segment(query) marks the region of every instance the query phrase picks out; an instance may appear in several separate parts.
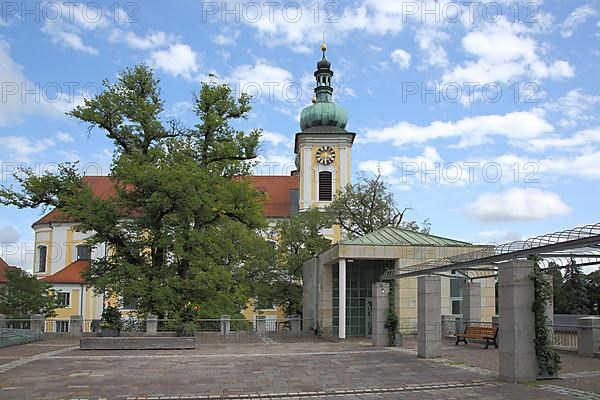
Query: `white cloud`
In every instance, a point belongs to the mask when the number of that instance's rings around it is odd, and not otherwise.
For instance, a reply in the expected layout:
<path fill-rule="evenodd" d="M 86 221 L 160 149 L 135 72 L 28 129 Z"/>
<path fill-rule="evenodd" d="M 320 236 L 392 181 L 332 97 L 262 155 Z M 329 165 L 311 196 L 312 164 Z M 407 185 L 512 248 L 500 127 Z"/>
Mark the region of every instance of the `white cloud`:
<path fill-rule="evenodd" d="M 326 32 L 327 37 L 335 37 L 336 42 L 343 40 L 354 32 L 364 32 L 380 36 L 398 34 L 406 24 L 403 5 L 412 1 L 401 0 L 390 2 L 385 2 L 377 0 L 362 0 L 357 4 L 345 7 L 341 5 L 334 7 L 318 7 L 312 2 L 303 0 L 298 2 L 294 2 L 292 7 L 286 4 L 285 8 L 280 4 L 275 7 L 272 13 L 264 9 L 261 17 L 255 20 L 253 14 L 240 20 L 257 31 L 259 39 L 268 46 L 286 46 L 292 51 L 302 53 L 308 53 L 316 49 L 306 43 L 319 43 L 322 38 L 322 32 Z M 230 3 L 228 7 L 235 7 Z"/>
<path fill-rule="evenodd" d="M 367 129 L 365 134 L 359 140 L 366 142 L 390 142 L 397 146 L 413 143 L 425 143 L 432 140 L 447 138 L 460 138 L 457 147 L 467 147 L 479 145 L 490 142 L 494 136 L 501 136 L 510 139 L 531 139 L 553 131 L 553 127 L 541 116 L 533 112 L 514 112 L 503 115 L 490 115 L 467 117 L 455 122 L 435 121 L 427 126 L 420 126 L 403 121 L 382 129 Z"/>
<path fill-rule="evenodd" d="M 540 166 L 540 172 L 555 175 L 553 176 L 559 175 L 570 176 L 582 178 L 592 178 L 596 179 L 600 178 L 600 169 L 598 166 L 598 160 L 600 160 L 600 149 L 591 149 L 583 151 L 579 154 L 571 156 L 572 155 L 567 155 L 560 157 L 551 157 L 539 160 L 538 163 Z"/>
<path fill-rule="evenodd" d="M 262 133 L 262 138 L 263 142 L 267 142 L 274 146 L 284 145 L 286 147 L 291 148 L 293 145 L 293 139 L 279 133 L 267 131 L 265 129 Z"/>
<path fill-rule="evenodd" d="M 473 242 L 487 244 L 497 244 L 514 241 L 523 239 L 521 238 L 524 236 L 517 232 L 508 230 L 485 230 L 477 233 L 476 238 Z"/>
<path fill-rule="evenodd" d="M 74 138 L 73 137 L 70 133 L 64 132 L 58 132 L 56 136 L 56 139 L 61 142 L 74 142 Z"/>
<path fill-rule="evenodd" d="M 397 49 L 393 51 L 392 51 L 390 55 L 393 62 L 397 64 L 401 69 L 405 69 L 409 68 L 411 60 L 411 54 L 406 51 L 402 49 Z"/>
<path fill-rule="evenodd" d="M 197 72 L 199 69 L 196 52 L 187 44 L 174 44 L 169 46 L 166 49 L 153 51 L 150 55 L 150 63 L 156 68 L 176 77 L 181 76 L 187 79 L 191 79 L 193 74 Z"/>
<path fill-rule="evenodd" d="M 479 28 L 469 32 L 462 40 L 463 47 L 467 53 L 475 58 L 457 66 L 443 75 L 442 80 L 447 83 L 452 82 L 462 83 L 467 82 L 476 82 L 482 85 L 492 82 L 508 83 L 518 78 L 538 80 L 549 78 L 555 79 L 570 78 L 574 76 L 576 70 L 565 60 L 555 60 L 547 63 L 538 56 L 542 51 L 536 41 L 528 35 L 527 29 L 521 24 L 508 22 L 503 18 L 498 23 L 486 24 Z"/>
<path fill-rule="evenodd" d="M 144 36 L 139 36 L 134 33 L 129 31 L 125 32 L 119 29 L 114 29 L 110 35 L 109 40 L 114 43 L 125 43 L 130 47 L 135 49 L 148 50 L 159 48 L 167 45 L 176 42 L 177 38 L 173 35 L 169 35 L 162 31 L 153 31 Z"/>
<path fill-rule="evenodd" d="M 19 241 L 20 239 L 20 235 L 18 231 L 12 226 L 6 226 L 1 228 L 0 229 L 0 243 L 15 243 Z"/>
<path fill-rule="evenodd" d="M 50 36 L 53 43 L 59 46 L 76 50 L 92 55 L 96 55 L 100 53 L 95 47 L 85 44 L 82 35 L 87 32 L 108 28 L 114 21 L 118 21 L 115 17 L 113 12 L 107 8 L 90 7 L 83 3 L 75 2 L 60 2 L 55 5 L 63 13 L 55 20 L 47 19 L 42 26 L 41 31 Z"/>
<path fill-rule="evenodd" d="M 232 33 L 228 31 L 225 31 L 213 37 L 211 40 L 215 43 L 222 46 L 234 44 L 239 37 L 240 35 L 240 30 L 236 30 Z"/>
<path fill-rule="evenodd" d="M 9 225 L 0 228 L 0 257 L 10 265 L 14 265 L 30 271 L 33 264 L 34 247 L 34 243 L 23 241 L 20 234 L 14 226 Z"/>
<path fill-rule="evenodd" d="M 61 26 L 49 23 L 46 23 L 42 29 L 42 31 L 50 36 L 53 43 L 65 48 L 69 48 L 92 55 L 96 55 L 100 53 L 96 48 L 86 45 L 78 32 L 61 29 L 63 28 Z"/>
<path fill-rule="evenodd" d="M 574 89 L 569 91 L 566 95 L 553 101 L 548 102 L 543 106 L 548 110 L 558 112 L 564 116 L 561 125 L 569 127 L 574 127 L 581 121 L 597 118 L 596 113 L 590 111 L 593 107 L 600 103 L 600 96 L 590 95 L 586 94 L 580 89 Z"/>
<path fill-rule="evenodd" d="M 254 175 L 282 175 L 289 176 L 291 172 L 296 170 L 295 160 L 294 160 L 289 151 L 283 154 L 272 152 L 267 152 L 261 155 L 257 158 L 258 164 L 254 167 L 253 172 Z"/>
<path fill-rule="evenodd" d="M 23 73 L 23 67 L 12 59 L 10 46 L 7 41 L 0 39 L 0 82 L 2 82 L 2 105 L 0 108 L 0 127 L 7 126 L 21 122 L 26 115 L 39 114 L 64 117 L 64 112 L 81 100 L 79 95 L 72 96 L 64 93 L 57 93 L 56 98 L 49 99 L 50 95 L 43 92 L 40 87 L 40 84 L 29 80 Z"/>
<path fill-rule="evenodd" d="M 246 64 L 235 67 L 231 73 L 225 80 L 233 87 L 236 92 L 243 92 L 247 93 L 253 97 L 255 101 L 260 101 L 271 102 L 276 99 L 286 101 L 291 101 L 296 98 L 298 87 L 293 81 L 293 76 L 291 72 L 285 69 L 281 68 L 266 60 L 258 59 L 254 65 Z"/>
<path fill-rule="evenodd" d="M 379 173 L 380 174 L 385 177 L 393 176 L 397 170 L 394 160 L 367 160 L 359 162 L 359 170 L 361 171 L 368 172 L 375 175 Z"/>
<path fill-rule="evenodd" d="M 571 213 L 571 208 L 562 200 L 558 194 L 552 192 L 531 188 L 512 188 L 500 193 L 484 193 L 479 196 L 475 202 L 468 205 L 465 210 L 469 214 L 482 221 L 486 222 L 509 221 L 524 221 L 545 219 L 550 217 L 567 215 Z"/>
<path fill-rule="evenodd" d="M 450 36 L 446 32 L 442 31 L 438 25 L 429 25 L 425 24 L 416 30 L 415 39 L 422 53 L 422 62 L 425 67 L 429 66 L 437 68 L 445 68 L 448 64 L 448 56 L 446 51 L 443 46 L 443 43 L 449 40 Z"/>
<path fill-rule="evenodd" d="M 577 27 L 583 24 L 589 18 L 597 15 L 597 12 L 589 3 L 588 5 L 584 5 L 577 8 L 566 18 L 561 27 L 561 33 L 562 37 L 566 38 L 570 38 L 573 34 Z"/>
<path fill-rule="evenodd" d="M 15 161 L 26 160 L 31 156 L 45 151 L 56 143 L 51 139 L 32 139 L 21 136 L 2 136 L 0 140 L 4 148 L 10 150 L 10 154 L 17 159 Z"/>
<path fill-rule="evenodd" d="M 595 144 L 600 144 L 600 127 L 588 129 L 577 132 L 573 135 L 568 137 L 560 136 L 547 136 L 539 138 L 535 138 L 528 141 L 529 146 L 531 146 L 532 150 L 539 151 L 544 151 L 549 148 L 563 149 L 563 150 L 575 148 L 583 148 Z"/>

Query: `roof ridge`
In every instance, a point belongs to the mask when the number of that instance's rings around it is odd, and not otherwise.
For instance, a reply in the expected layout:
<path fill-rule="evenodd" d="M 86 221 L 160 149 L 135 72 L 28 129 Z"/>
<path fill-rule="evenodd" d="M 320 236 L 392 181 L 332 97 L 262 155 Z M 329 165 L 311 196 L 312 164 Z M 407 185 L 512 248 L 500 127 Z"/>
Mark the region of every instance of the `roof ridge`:
<path fill-rule="evenodd" d="M 387 225 L 387 226 L 353 239 L 342 241 L 342 244 L 347 244 L 368 245 L 368 244 L 377 245 L 438 245 L 442 246 L 447 245 L 460 245 L 471 246 L 471 243 L 442 236 L 412 230 L 400 227 Z"/>

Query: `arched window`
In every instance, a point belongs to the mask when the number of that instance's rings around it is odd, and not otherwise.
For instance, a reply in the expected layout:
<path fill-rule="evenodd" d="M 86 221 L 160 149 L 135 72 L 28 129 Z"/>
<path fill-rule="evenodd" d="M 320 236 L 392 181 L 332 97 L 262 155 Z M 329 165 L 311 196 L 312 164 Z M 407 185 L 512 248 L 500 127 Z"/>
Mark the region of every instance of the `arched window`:
<path fill-rule="evenodd" d="M 319 172 L 319 201 L 332 201 L 332 173 L 328 171 Z"/>
<path fill-rule="evenodd" d="M 41 273 L 46 272 L 47 256 L 47 246 L 38 246 L 37 251 L 37 262 L 38 266 L 37 271 Z"/>

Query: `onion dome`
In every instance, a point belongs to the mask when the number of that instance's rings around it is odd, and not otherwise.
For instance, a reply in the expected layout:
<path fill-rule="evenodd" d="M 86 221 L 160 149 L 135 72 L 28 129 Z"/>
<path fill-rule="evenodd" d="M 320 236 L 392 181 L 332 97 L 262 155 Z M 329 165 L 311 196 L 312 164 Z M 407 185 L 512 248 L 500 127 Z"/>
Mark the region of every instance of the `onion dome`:
<path fill-rule="evenodd" d="M 331 81 L 334 73 L 331 69 L 331 63 L 327 60 L 326 55 L 327 46 L 323 42 L 321 49 L 323 53 L 323 57 L 317 64 L 317 69 L 314 74 L 317 85 L 315 89 L 315 96 L 313 99 L 313 104 L 307 107 L 301 112 L 300 121 L 300 126 L 303 131 L 316 127 L 333 127 L 345 130 L 348 120 L 348 112 L 342 107 L 332 101 L 333 89 L 331 85 Z"/>

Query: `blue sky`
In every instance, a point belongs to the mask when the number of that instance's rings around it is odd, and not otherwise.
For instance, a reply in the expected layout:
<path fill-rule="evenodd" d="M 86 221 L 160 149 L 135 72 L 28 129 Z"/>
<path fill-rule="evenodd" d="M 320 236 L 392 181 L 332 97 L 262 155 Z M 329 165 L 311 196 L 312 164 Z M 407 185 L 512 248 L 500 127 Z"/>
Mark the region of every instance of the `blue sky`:
<path fill-rule="evenodd" d="M 89 174 L 107 173 L 113 146 L 98 130 L 88 135 L 87 127 L 63 114 L 99 88 L 102 78 L 114 79 L 119 70 L 143 61 L 153 67 L 160 80 L 166 102 L 165 116 L 176 116 L 189 125 L 195 122 L 189 108 L 193 94 L 210 74 L 256 96 L 252 116 L 242 128 L 264 128 L 263 163 L 256 173 L 289 173 L 293 160 L 292 145 L 300 110 L 311 103 L 314 71 L 323 32 L 329 45 L 328 56 L 334 68 L 335 100 L 350 111 L 348 129 L 357 133 L 352 162 L 353 173 L 382 171 L 401 205 L 413 208 L 408 218 L 420 221 L 429 217 L 435 234 L 477 242 L 502 242 L 599 221 L 600 139 L 599 103 L 600 7 L 597 1 L 482 1 L 478 3 L 436 1 L 260 2 L 216 2 L 186 0 L 166 2 L 2 2 L 0 23 L 0 75 L 1 79 L 0 136 L 3 183 L 10 183 L 10 172 L 19 164 L 39 170 L 60 162 L 79 160 Z M 28 264 L 6 247 L 10 243 L 22 244 L 21 254 L 28 254 L 32 239 L 31 223 L 42 214 L 41 210 L 20 210 L 0 208 L 1 255 L 16 263 Z"/>

